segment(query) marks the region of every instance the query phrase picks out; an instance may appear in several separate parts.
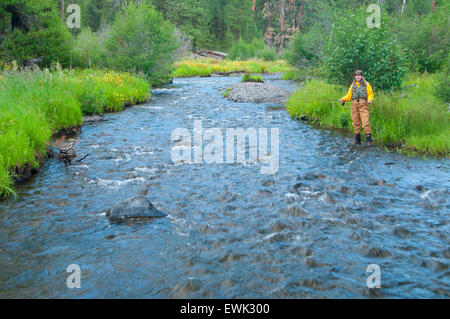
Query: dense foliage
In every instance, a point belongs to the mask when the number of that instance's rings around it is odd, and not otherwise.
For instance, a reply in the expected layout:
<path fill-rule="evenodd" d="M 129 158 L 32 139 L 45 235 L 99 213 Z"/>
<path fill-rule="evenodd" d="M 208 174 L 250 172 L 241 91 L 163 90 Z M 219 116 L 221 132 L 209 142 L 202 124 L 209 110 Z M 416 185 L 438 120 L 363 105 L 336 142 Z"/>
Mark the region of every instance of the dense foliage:
<path fill-rule="evenodd" d="M 333 26 L 329 40 L 325 48 L 323 56 L 323 64 L 326 76 L 331 81 L 340 84 L 349 84 L 353 81 L 354 75 L 354 71 L 359 69 L 364 71 L 367 80 L 375 84 L 374 89 L 390 90 L 399 88 L 406 73 L 406 60 L 404 54 L 399 48 L 394 38 L 388 34 L 384 27 L 376 28 L 367 28 L 365 9 L 355 13 L 350 12 L 339 18 Z"/>
<path fill-rule="evenodd" d="M 112 27 L 110 34 L 106 40 L 106 47 L 108 54 L 109 65 L 116 69 L 123 71 L 143 72 L 153 82 L 160 82 L 167 78 L 170 74 L 175 56 L 176 40 L 173 34 L 174 28 L 172 24 L 164 20 L 159 12 L 146 4 L 137 5 L 132 4 L 124 9 L 123 13 L 117 15 Z"/>
<path fill-rule="evenodd" d="M 10 61 L 15 60 L 21 65 L 32 59 L 39 59 L 42 65 L 49 65 L 54 61 L 58 61 L 64 65 L 68 65 L 69 61 L 69 53 L 72 42 L 72 37 L 66 26 L 62 23 L 58 16 L 58 12 L 57 8 L 52 0 L 0 0 L 0 60 Z"/>

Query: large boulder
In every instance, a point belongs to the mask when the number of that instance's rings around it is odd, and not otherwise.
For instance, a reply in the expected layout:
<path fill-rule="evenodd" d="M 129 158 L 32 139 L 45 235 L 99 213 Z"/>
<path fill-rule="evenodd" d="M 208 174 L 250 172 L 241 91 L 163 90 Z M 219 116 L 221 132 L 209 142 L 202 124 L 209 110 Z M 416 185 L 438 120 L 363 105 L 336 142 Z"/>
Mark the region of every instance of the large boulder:
<path fill-rule="evenodd" d="M 144 220 L 166 216 L 166 215 L 154 207 L 152 203 L 148 199 L 143 196 L 138 196 L 133 198 L 126 200 L 117 204 L 107 212 L 106 216 L 112 221 Z"/>
<path fill-rule="evenodd" d="M 261 103 L 268 102 L 281 103 L 285 103 L 289 97 L 289 93 L 288 91 L 273 85 L 265 83 L 251 82 L 243 82 L 232 85 L 227 95 L 227 99 L 236 102 L 252 102 Z"/>

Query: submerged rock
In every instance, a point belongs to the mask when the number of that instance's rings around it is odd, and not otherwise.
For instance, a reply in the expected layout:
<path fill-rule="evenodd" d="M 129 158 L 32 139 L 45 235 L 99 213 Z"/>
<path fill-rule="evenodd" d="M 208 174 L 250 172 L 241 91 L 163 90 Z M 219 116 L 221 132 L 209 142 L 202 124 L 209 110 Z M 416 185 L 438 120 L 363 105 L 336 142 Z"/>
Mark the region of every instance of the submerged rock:
<path fill-rule="evenodd" d="M 235 102 L 265 102 L 282 103 L 286 102 L 289 95 L 288 91 L 273 85 L 265 83 L 245 82 L 235 84 L 231 87 L 227 96 L 228 99 Z"/>
<path fill-rule="evenodd" d="M 84 116 L 83 119 L 83 123 L 93 123 L 98 122 L 105 121 L 107 120 L 102 117 L 104 116 L 96 115 L 91 115 L 89 116 Z"/>
<path fill-rule="evenodd" d="M 106 216 L 112 221 L 144 220 L 149 219 L 161 217 L 165 217 L 166 215 L 154 207 L 152 203 L 148 199 L 143 196 L 138 196 L 133 198 L 126 200 L 117 204 L 107 212 Z"/>
<path fill-rule="evenodd" d="M 389 251 L 381 248 L 375 247 L 371 247 L 373 248 L 370 248 L 367 254 L 368 257 L 382 258 L 389 257 L 392 255 Z"/>

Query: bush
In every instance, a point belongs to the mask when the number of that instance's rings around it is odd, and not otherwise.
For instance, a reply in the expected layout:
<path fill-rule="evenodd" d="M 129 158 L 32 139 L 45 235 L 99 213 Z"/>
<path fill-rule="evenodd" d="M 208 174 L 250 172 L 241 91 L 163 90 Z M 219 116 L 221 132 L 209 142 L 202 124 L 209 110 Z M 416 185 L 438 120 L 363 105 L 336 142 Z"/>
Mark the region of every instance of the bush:
<path fill-rule="evenodd" d="M 435 94 L 445 102 L 450 104 L 450 54 L 449 54 L 446 59 L 446 63 L 444 66 L 442 71 L 437 74 L 436 78 L 436 82 L 434 86 L 435 90 Z"/>
<path fill-rule="evenodd" d="M 338 18 L 332 29 L 330 39 L 326 45 L 323 55 L 323 64 L 325 73 L 328 79 L 334 83 L 349 85 L 354 80 L 354 72 L 358 69 L 363 70 L 367 80 L 373 85 L 374 89 L 391 90 L 399 88 L 406 73 L 406 60 L 403 53 L 399 48 L 394 38 L 388 35 L 383 27 L 370 29 L 367 26 L 365 10 L 361 9 L 355 13 L 350 12 L 343 16 Z"/>
<path fill-rule="evenodd" d="M 106 40 L 106 47 L 108 51 L 110 65 L 120 71 L 143 72 L 151 82 L 156 83 L 166 82 L 170 77 L 175 52 L 177 48 L 176 39 L 174 35 L 174 26 L 170 23 L 164 20 L 161 15 L 152 7 L 145 3 L 139 4 L 131 3 L 122 12 L 116 16 L 109 36 Z"/>
<path fill-rule="evenodd" d="M 70 56 L 69 52 L 71 43 L 73 39 L 65 24 L 61 23 L 56 7 L 52 0 L 11 0 L 0 3 L 0 58 L 9 62 L 16 60 L 20 66 L 27 60 L 43 57 L 40 65 L 49 66 L 53 61 L 58 61 L 66 67 L 69 63 Z"/>
<path fill-rule="evenodd" d="M 450 33 L 448 25 L 448 21 L 450 6 L 450 1 L 445 5 L 437 7 L 433 13 L 424 18 L 412 17 L 403 17 L 400 19 L 397 17 L 389 19 L 389 31 L 395 35 L 399 43 L 406 51 L 408 57 L 410 70 L 416 72 L 436 72 L 440 70 L 445 63 L 448 52 Z"/>
<path fill-rule="evenodd" d="M 231 48 L 228 52 L 227 58 L 228 60 L 241 61 L 247 60 L 251 58 L 260 58 L 266 61 L 272 61 L 276 60 L 277 56 L 275 48 L 271 48 L 265 45 L 264 40 L 255 38 L 249 43 L 245 42 L 241 37 Z"/>
<path fill-rule="evenodd" d="M 261 76 L 257 75 L 248 74 L 244 74 L 242 78 L 241 82 L 257 82 L 264 83 L 264 81 Z"/>
<path fill-rule="evenodd" d="M 104 45 L 96 33 L 91 32 L 90 28 L 86 28 L 80 32 L 76 38 L 72 51 L 73 57 L 73 65 L 77 67 L 85 68 L 95 66 L 99 67 L 106 66 L 106 53 L 104 47 Z"/>
<path fill-rule="evenodd" d="M 305 34 L 298 32 L 294 37 L 289 43 L 288 47 L 284 54 L 285 59 L 292 65 L 298 68 L 307 68 L 313 66 L 317 66 L 320 60 L 322 53 L 322 49 L 326 40 L 324 31 L 318 28 L 314 28 Z"/>

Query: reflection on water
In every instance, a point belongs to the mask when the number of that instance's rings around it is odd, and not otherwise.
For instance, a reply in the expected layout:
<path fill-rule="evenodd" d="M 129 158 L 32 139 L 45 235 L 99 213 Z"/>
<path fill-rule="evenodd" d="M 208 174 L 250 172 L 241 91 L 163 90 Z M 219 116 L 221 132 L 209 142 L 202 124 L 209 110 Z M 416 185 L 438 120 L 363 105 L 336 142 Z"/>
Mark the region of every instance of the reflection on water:
<path fill-rule="evenodd" d="M 449 297 L 449 262 L 450 254 L 448 216 L 450 204 L 450 178 L 448 161 L 415 159 L 388 153 L 377 147 L 369 148 L 352 146 L 351 136 L 336 132 L 316 129 L 291 119 L 279 104 L 234 103 L 224 100 L 220 91 L 241 79 L 237 77 L 176 79 L 173 85 L 153 91 L 153 100 L 145 105 L 135 106 L 120 113 L 105 115 L 108 121 L 84 126 L 77 149 L 79 154 L 91 154 L 84 162 L 66 167 L 54 160 L 49 160 L 39 175 L 18 187 L 19 200 L 10 199 L 0 204 L 0 297 L 142 297 L 197 298 L 226 297 L 311 298 L 334 297 L 352 298 L 369 297 Z M 276 176 L 260 174 L 260 165 L 222 164 L 174 164 L 171 160 L 171 132 L 178 127 L 192 129 L 195 119 L 203 120 L 203 128 L 254 127 L 278 127 L 280 131 L 280 166 Z M 158 209 L 168 213 L 168 217 L 145 223 L 110 225 L 104 213 L 117 202 L 144 193 Z M 81 289 L 67 289 L 65 269 L 70 263 L 81 266 Z M 366 286 L 368 264 L 380 264 L 382 290 L 369 290 Z M 292 91 L 294 83 L 279 80 L 279 76 L 266 76 L 268 82 Z"/>

